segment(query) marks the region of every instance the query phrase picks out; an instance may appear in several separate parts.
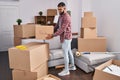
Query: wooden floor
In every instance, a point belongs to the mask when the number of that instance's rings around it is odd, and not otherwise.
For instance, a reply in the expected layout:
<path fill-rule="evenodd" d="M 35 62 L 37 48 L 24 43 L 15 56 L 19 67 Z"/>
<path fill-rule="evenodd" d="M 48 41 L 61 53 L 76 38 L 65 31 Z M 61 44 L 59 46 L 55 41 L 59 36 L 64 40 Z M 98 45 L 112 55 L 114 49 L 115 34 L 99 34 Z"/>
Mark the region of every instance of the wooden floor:
<path fill-rule="evenodd" d="M 54 75 L 62 79 L 63 80 L 92 80 L 93 75 L 93 71 L 92 73 L 86 73 L 80 69 L 78 67 L 77 70 L 73 71 L 70 71 L 70 75 L 64 76 L 60 77 L 62 76 L 58 76 L 58 73 L 62 71 L 62 69 L 49 68 L 49 73 Z"/>
<path fill-rule="evenodd" d="M 63 80 L 92 80 L 92 77 L 93 73 L 86 74 L 85 72 L 78 68 L 77 69 L 76 71 L 70 71 L 70 75 L 68 76 L 66 76 L 62 77 L 57 75 L 62 69 L 49 68 L 49 73 L 57 76 Z M 12 80 L 12 73 L 9 67 L 9 63 L 8 54 L 7 52 L 0 52 L 0 80 Z"/>

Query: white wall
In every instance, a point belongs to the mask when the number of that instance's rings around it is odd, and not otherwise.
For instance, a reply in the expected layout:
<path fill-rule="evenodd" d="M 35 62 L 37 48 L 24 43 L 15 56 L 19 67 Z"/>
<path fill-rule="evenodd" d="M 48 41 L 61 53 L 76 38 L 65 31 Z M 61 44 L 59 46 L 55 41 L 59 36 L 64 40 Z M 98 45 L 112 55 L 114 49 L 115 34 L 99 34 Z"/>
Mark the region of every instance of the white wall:
<path fill-rule="evenodd" d="M 85 12 L 91 11 L 91 0 L 82 0 L 82 16 L 84 15 L 84 11 Z"/>
<path fill-rule="evenodd" d="M 119 36 L 120 28 L 120 0 L 92 0 L 91 3 L 92 3 L 91 6 L 92 6 L 91 8 L 95 14 L 97 18 L 97 22 L 98 34 L 100 36 L 105 36 L 107 39 L 107 45 L 108 51 L 120 51 L 120 41 L 119 43 L 120 39 L 120 34 Z"/>
<path fill-rule="evenodd" d="M 46 15 L 47 13 L 47 9 L 52 8 L 56 8 L 57 10 L 57 4 L 61 1 L 65 2 L 66 4 L 66 0 L 20 0 L 19 4 L 20 14 L 20 18 L 22 18 L 23 22 L 23 23 L 27 23 L 34 22 L 34 16 L 40 15 L 38 13 L 39 11 L 43 11 L 43 15 Z"/>
<path fill-rule="evenodd" d="M 76 32 L 80 33 L 81 22 L 82 10 L 82 0 L 67 0 L 68 2 L 68 10 L 71 10 L 71 14 L 72 24 L 72 32 Z"/>
<path fill-rule="evenodd" d="M 34 16 L 40 15 L 38 13 L 39 11 L 43 11 L 43 15 L 46 15 L 47 11 L 47 9 L 54 8 L 58 9 L 57 8 L 57 6 L 60 1 L 61 3 L 61 1 L 66 3 L 67 7 L 67 9 L 71 10 L 72 16 L 71 14 L 72 22 L 72 32 L 78 32 L 80 31 L 80 27 L 81 21 L 80 22 L 81 17 L 82 7 L 82 0 L 20 0 L 17 2 L 15 1 L 14 3 L 13 1 L 11 2 L 9 1 L 11 0 L 7 1 L 2 0 L 1 2 L 0 0 L 0 7 L 1 5 L 4 6 L 14 6 L 12 7 L 17 6 L 18 8 L 18 12 L 16 12 L 16 16 L 17 15 L 19 16 L 15 19 L 20 18 L 21 18 L 23 22 L 21 23 L 23 24 L 30 23 L 34 23 Z M 9 24 L 17 24 L 15 20 L 13 20 L 15 21 Z M 1 46 L 3 48 L 7 46 L 5 46 L 0 45 L 0 48 Z M 5 28 L 7 27 L 5 26 L 1 26 Z M 4 45 L 5 43 L 6 42 L 2 42 L 3 44 Z M 12 25 L 8 25 L 11 26 L 12 28 Z M 12 41 L 8 42 L 10 41 L 7 42 L 9 43 Z M 1 52 L 1 47 L 0 50 Z M 5 49 L 7 50 L 6 47 Z M 11 15 L 10 17 L 12 17 Z M 11 20 L 10 18 L 9 20 Z M 12 34 L 11 36 L 13 36 Z"/>
<path fill-rule="evenodd" d="M 67 6 L 67 10 L 71 10 L 71 12 L 72 16 L 71 14 L 72 22 L 72 32 L 78 32 L 78 27 L 79 27 L 81 23 L 80 19 L 81 15 L 81 10 L 82 12 L 81 8 L 81 6 L 82 8 L 81 3 L 82 5 L 81 0 L 74 0 L 76 1 L 70 0 L 50 0 L 52 1 L 48 0 L 34 0 L 36 1 L 32 0 L 20 0 L 19 9 L 20 7 L 20 18 L 24 19 L 23 20 L 23 23 L 27 23 L 34 22 L 34 16 L 39 14 L 37 13 L 41 10 L 43 11 L 43 15 L 46 15 L 47 12 L 45 11 L 49 8 L 54 8 L 58 9 L 57 8 L 58 3 L 62 1 L 63 2 L 65 2 Z"/>

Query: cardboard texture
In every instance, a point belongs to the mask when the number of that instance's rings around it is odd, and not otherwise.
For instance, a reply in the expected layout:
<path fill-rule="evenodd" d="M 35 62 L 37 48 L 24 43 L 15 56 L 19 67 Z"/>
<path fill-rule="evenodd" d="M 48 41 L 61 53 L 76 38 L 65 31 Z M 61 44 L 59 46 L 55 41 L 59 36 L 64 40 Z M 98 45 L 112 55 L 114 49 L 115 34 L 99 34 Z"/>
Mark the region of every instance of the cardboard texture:
<path fill-rule="evenodd" d="M 95 27 L 95 29 L 87 28 L 81 28 L 81 38 L 97 38 L 97 31 Z"/>
<path fill-rule="evenodd" d="M 47 62 L 43 62 L 45 63 L 42 63 L 39 67 L 32 71 L 16 70 L 12 70 L 12 74 L 13 80 L 35 80 L 42 77 L 47 75 L 48 73 L 48 69 Z"/>
<path fill-rule="evenodd" d="M 27 50 L 20 50 L 14 47 L 13 48 L 9 48 L 9 60 L 10 68 L 13 69 L 18 69 L 22 70 L 31 71 L 38 67 L 41 63 L 47 61 L 48 59 L 48 49 L 49 45 L 46 43 L 30 42 L 32 43 L 30 43 L 23 45 L 27 47 Z"/>
<path fill-rule="evenodd" d="M 51 74 L 49 74 L 41 78 L 37 79 L 38 80 L 61 80 L 61 79 Z"/>
<path fill-rule="evenodd" d="M 19 37 L 14 37 L 14 46 L 21 45 L 22 41 L 21 43 L 21 38 Z"/>
<path fill-rule="evenodd" d="M 102 71 L 105 67 L 110 65 L 113 64 L 120 66 L 120 60 L 111 60 L 107 61 L 106 63 L 104 63 L 96 68 L 95 70 L 95 74 L 94 75 L 93 80 L 120 80 L 120 76 L 115 75 L 105 72 Z"/>
<path fill-rule="evenodd" d="M 81 19 L 82 23 L 82 28 L 96 28 L 96 18 L 94 17 L 84 17 Z"/>
<path fill-rule="evenodd" d="M 106 38 L 104 37 L 100 37 L 91 39 L 78 38 L 78 51 L 81 52 L 106 52 Z"/>
<path fill-rule="evenodd" d="M 93 16 L 93 12 L 84 12 L 84 17 L 92 17 Z"/>
<path fill-rule="evenodd" d="M 14 37 L 27 38 L 36 36 L 35 35 L 35 24 L 27 24 L 25 25 L 14 25 Z"/>
<path fill-rule="evenodd" d="M 57 15 L 57 10 L 55 9 L 47 9 L 47 16 L 53 16 Z"/>
<path fill-rule="evenodd" d="M 36 39 L 40 39 L 45 40 L 47 39 L 48 34 L 53 34 L 54 30 L 54 27 L 52 26 L 40 25 L 36 25 L 36 32 L 35 30 L 36 34 L 35 32 L 36 36 L 35 35 Z"/>

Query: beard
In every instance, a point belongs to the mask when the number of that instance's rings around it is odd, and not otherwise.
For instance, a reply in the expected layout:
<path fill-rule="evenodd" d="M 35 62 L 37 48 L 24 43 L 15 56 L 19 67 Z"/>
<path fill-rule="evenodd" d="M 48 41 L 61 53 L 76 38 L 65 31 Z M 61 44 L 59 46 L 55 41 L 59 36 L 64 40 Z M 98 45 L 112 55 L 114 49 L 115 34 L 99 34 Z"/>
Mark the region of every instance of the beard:
<path fill-rule="evenodd" d="M 61 15 L 65 14 L 64 13 L 64 11 L 59 14 Z"/>

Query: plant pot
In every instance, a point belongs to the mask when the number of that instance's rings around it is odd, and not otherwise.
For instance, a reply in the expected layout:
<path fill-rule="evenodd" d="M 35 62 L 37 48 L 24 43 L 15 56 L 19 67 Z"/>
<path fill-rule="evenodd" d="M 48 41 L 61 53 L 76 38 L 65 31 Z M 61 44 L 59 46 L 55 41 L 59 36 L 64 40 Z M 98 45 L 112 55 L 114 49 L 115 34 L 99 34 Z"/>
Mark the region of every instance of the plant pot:
<path fill-rule="evenodd" d="M 18 23 L 18 25 L 21 25 L 21 23 Z"/>

